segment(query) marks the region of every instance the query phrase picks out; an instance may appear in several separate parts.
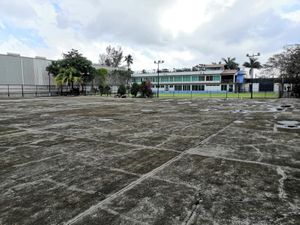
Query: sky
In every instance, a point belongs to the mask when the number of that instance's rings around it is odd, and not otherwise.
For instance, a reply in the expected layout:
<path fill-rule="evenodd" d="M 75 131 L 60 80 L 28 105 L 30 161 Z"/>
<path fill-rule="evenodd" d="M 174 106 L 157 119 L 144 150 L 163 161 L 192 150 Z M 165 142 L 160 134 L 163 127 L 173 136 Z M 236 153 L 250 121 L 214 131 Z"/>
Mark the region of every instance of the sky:
<path fill-rule="evenodd" d="M 171 68 L 191 67 L 198 64 L 218 62 L 227 57 L 236 57 L 238 63 L 243 64 L 247 59 L 246 54 L 262 53 L 259 59 L 263 64 L 272 55 L 281 51 L 285 45 L 300 43 L 300 0 L 170 0 L 70 0 L 0 0 L 0 53 L 5 54 L 9 52 L 18 53 L 24 56 L 44 56 L 50 59 L 59 59 L 65 53 L 73 48 L 79 50 L 82 54 L 95 63 L 99 62 L 99 54 L 104 53 L 107 46 L 122 46 L 125 55 L 132 54 L 134 61 L 132 70 L 152 69 L 156 67 L 153 60 L 165 60 L 163 68 Z"/>

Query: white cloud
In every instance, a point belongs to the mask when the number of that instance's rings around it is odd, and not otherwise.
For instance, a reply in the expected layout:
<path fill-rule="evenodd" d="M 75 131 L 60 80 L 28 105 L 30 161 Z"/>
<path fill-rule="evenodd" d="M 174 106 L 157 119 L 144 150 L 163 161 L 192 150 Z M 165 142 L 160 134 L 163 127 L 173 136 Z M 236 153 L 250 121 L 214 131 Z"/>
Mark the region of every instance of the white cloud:
<path fill-rule="evenodd" d="M 299 17 L 300 7 L 296 8 L 297 0 L 275 0 L 271 1 L 267 0 L 244 1 L 240 0 L 133 0 L 87 0 L 83 1 L 75 0 L 11 0 L 0 2 L 0 12 L 2 16 L 0 23 L 0 31 L 12 27 L 14 28 L 10 36 L 6 37 L 2 41 L 0 50 L 2 54 L 8 51 L 17 52 L 30 56 L 39 55 L 44 55 L 50 58 L 60 57 L 62 52 L 68 51 L 72 48 L 77 49 L 94 62 L 98 61 L 99 53 L 104 52 L 106 46 L 110 44 L 123 46 L 125 55 L 131 53 L 134 57 L 133 69 L 154 68 L 153 60 L 165 59 L 165 67 L 190 66 L 200 63 L 218 62 L 222 57 L 236 57 L 241 65 L 246 58 L 244 54 L 260 51 L 264 60 L 273 53 L 278 51 L 286 44 L 291 44 L 299 39 L 300 31 L 299 27 L 300 15 Z M 13 33 L 20 28 L 29 32 L 33 31 L 42 39 L 46 46 L 29 46 L 22 40 L 26 39 L 19 33 Z"/>
<path fill-rule="evenodd" d="M 5 29 L 6 28 L 4 24 L 0 21 L 0 29 Z"/>
<path fill-rule="evenodd" d="M 300 24 L 300 10 L 295 11 L 286 13 L 283 13 L 281 14 L 282 18 L 288 19 L 292 21 L 292 22 L 296 22 Z M 300 27 L 299 28 L 300 30 Z"/>
<path fill-rule="evenodd" d="M 5 53 L 9 52 L 12 53 L 16 53 L 24 55 L 29 55 L 33 56 L 35 55 L 35 51 L 29 47 L 21 41 L 18 39 L 12 36 L 10 36 L 7 41 L 0 43 L 0 51 L 1 53 Z"/>
<path fill-rule="evenodd" d="M 176 38 L 180 32 L 192 33 L 203 24 L 208 22 L 215 16 L 222 11 L 230 7 L 234 4 L 235 0 L 204 0 L 200 1 L 196 0 L 177 0 L 170 8 L 165 11 L 161 17 L 160 23 L 163 29 L 170 31 Z"/>

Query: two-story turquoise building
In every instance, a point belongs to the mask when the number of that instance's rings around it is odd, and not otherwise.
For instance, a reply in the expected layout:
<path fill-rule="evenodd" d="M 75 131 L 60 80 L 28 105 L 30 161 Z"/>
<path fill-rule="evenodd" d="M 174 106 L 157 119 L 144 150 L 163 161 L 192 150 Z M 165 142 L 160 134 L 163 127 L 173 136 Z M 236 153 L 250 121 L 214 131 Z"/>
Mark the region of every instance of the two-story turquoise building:
<path fill-rule="evenodd" d="M 204 91 L 217 92 L 226 91 L 231 92 L 235 91 L 235 83 L 237 72 L 237 70 L 225 70 L 225 65 L 221 64 L 212 64 L 208 65 L 202 65 L 202 67 L 198 69 L 175 69 L 171 71 L 164 69 L 159 71 L 159 75 L 156 70 L 149 72 L 146 71 L 134 73 L 132 76 L 132 83 L 140 83 L 144 81 L 150 81 L 153 86 L 152 90 L 156 92 L 158 87 L 160 92 L 206 92 Z"/>

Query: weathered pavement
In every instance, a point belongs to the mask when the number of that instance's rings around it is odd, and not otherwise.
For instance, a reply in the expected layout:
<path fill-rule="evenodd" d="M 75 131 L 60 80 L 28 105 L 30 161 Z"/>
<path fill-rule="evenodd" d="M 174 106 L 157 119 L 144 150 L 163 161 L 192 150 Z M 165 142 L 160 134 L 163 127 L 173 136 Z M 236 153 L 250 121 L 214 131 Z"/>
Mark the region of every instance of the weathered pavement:
<path fill-rule="evenodd" d="M 300 101 L 295 99 L 285 100 L 233 100 L 211 99 L 187 100 L 110 99 L 95 97 L 55 98 L 0 100 L 0 225 L 23 224 L 73 224 L 77 225 L 94 224 L 173 224 L 234 224 L 238 225 L 255 224 L 300 224 L 300 123 Z"/>

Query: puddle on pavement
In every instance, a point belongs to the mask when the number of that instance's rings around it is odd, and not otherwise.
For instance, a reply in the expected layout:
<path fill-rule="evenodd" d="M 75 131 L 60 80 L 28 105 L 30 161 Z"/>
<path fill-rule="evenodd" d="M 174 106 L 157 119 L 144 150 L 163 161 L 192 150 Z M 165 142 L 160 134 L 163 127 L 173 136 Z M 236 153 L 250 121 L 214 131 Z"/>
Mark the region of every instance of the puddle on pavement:
<path fill-rule="evenodd" d="M 101 118 L 97 120 L 100 122 L 108 122 L 113 121 L 113 119 L 105 118 Z"/>
<path fill-rule="evenodd" d="M 192 104 L 192 102 L 187 102 L 189 101 L 185 102 L 179 102 L 176 104 L 181 105 L 188 104 Z"/>
<path fill-rule="evenodd" d="M 155 111 L 151 109 L 144 109 L 140 111 L 144 113 L 146 114 L 155 113 Z"/>
<path fill-rule="evenodd" d="M 234 121 L 235 124 L 244 124 L 246 122 L 242 121 L 236 120 L 238 121 Z"/>
<path fill-rule="evenodd" d="M 246 110 L 231 110 L 231 113 L 244 113 L 242 114 L 247 113 L 249 112 Z"/>
<path fill-rule="evenodd" d="M 281 105 L 282 108 L 291 108 L 293 106 L 289 105 L 285 104 L 287 105 Z"/>
<path fill-rule="evenodd" d="M 290 129 L 300 129 L 300 122 L 298 121 L 278 121 L 277 124 L 277 128 Z"/>

